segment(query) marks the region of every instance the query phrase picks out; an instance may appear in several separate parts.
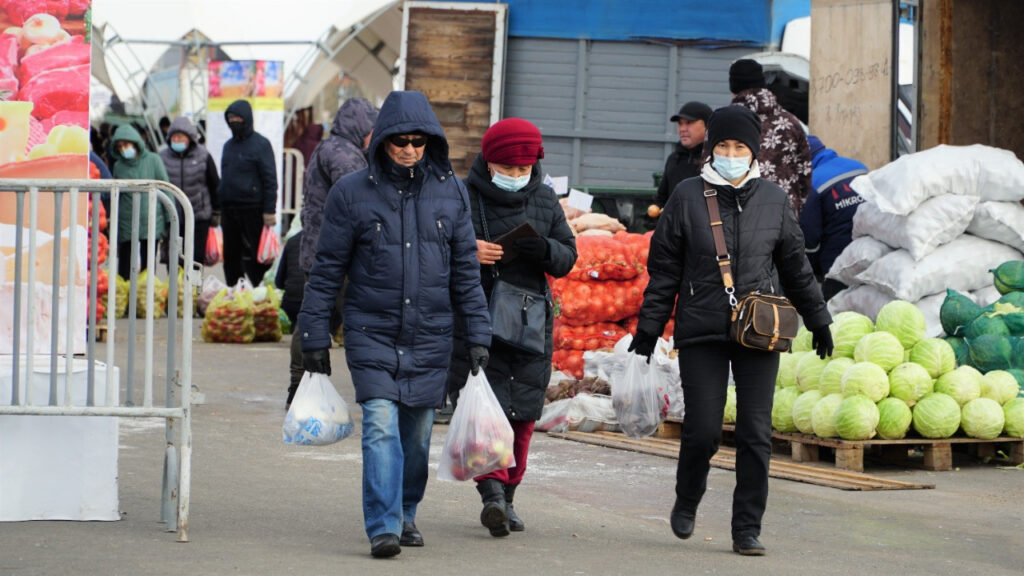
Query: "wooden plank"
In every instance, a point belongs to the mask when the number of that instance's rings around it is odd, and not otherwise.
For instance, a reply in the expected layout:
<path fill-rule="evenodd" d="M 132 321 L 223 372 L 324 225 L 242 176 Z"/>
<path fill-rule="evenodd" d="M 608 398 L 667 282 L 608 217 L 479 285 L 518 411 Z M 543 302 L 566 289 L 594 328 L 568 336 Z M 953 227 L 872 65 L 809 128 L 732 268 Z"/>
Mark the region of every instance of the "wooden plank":
<path fill-rule="evenodd" d="M 791 456 L 794 462 L 811 462 L 819 460 L 819 446 L 795 442 L 791 442 Z"/>
<path fill-rule="evenodd" d="M 924 459 L 923 468 L 935 471 L 948 471 L 953 469 L 952 462 L 952 446 L 948 443 L 935 443 L 924 446 Z"/>
<path fill-rule="evenodd" d="M 864 450 L 863 446 L 844 446 L 836 448 L 836 467 L 844 470 L 848 470 L 858 472 L 864 472 L 863 461 Z"/>

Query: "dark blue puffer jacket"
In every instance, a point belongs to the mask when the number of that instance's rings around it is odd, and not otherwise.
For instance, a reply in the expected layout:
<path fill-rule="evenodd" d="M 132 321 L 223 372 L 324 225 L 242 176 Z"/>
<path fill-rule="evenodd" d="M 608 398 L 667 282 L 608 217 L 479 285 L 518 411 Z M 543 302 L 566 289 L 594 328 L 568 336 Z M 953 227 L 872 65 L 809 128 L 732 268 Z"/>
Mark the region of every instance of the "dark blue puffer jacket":
<path fill-rule="evenodd" d="M 466 190 L 451 169 L 445 135 L 424 94 L 417 92 L 391 92 L 380 109 L 369 150 L 369 167 L 343 177 L 329 192 L 316 254 L 299 317 L 304 351 L 330 347 L 329 318 L 343 277 L 350 279 L 344 298 L 344 334 L 347 362 L 359 402 L 381 397 L 415 407 L 436 407 L 442 404 L 456 321 L 471 344 L 490 346 L 489 312 L 481 285 L 475 237 Z M 421 132 L 429 136 L 423 159 L 410 170 L 393 171 L 385 152 L 385 140 L 391 135 Z"/>
<path fill-rule="evenodd" d="M 811 146 L 817 149 L 812 161 L 812 190 L 808 196 L 800 214 L 800 224 L 803 234 L 808 258 L 816 275 L 821 276 L 828 272 L 837 257 L 852 240 L 852 221 L 858 207 L 864 200 L 848 185 L 855 177 L 868 172 L 866 166 L 858 161 L 840 156 L 830 148 Z M 817 141 L 815 136 L 809 138 Z"/>
<path fill-rule="evenodd" d="M 225 112 L 225 117 L 229 114 L 237 114 L 243 118 L 243 133 L 230 139 L 224 144 L 221 160 L 221 179 L 218 192 L 218 197 L 223 210 L 228 211 L 235 208 L 261 208 L 264 214 L 272 214 L 276 212 L 277 194 L 277 176 L 274 152 L 271 143 L 262 135 L 254 131 L 254 123 L 251 105 L 246 100 L 236 100 L 229 105 Z"/>

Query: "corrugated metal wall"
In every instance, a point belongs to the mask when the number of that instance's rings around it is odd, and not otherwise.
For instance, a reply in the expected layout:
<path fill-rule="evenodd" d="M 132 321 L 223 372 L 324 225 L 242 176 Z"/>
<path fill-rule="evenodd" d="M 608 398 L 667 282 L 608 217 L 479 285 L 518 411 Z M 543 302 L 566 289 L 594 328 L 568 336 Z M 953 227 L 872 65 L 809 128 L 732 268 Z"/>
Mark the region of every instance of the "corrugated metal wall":
<path fill-rule="evenodd" d="M 507 54 L 503 116 L 523 117 L 537 124 L 544 136 L 546 156 L 541 165 L 552 176 L 568 175 L 573 186 L 597 186 L 653 187 L 652 173 L 663 170 L 665 160 L 677 138 L 675 126 L 668 121 L 683 102 L 699 100 L 716 107 L 728 104 L 731 99 L 728 87 L 728 67 L 733 60 L 759 50 L 755 48 L 733 48 L 712 50 L 641 43 L 529 38 L 509 38 Z"/>

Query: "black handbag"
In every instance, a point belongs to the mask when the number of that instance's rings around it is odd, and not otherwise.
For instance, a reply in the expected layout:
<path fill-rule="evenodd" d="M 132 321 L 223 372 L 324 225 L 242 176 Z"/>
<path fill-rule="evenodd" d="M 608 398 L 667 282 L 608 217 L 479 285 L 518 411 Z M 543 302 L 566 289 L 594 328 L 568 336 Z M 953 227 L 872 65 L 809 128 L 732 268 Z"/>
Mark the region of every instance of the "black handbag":
<path fill-rule="evenodd" d="M 548 303 L 546 295 L 508 282 L 500 278 L 500 273 L 497 263 L 492 266 L 493 283 L 490 298 L 489 307 L 492 329 L 492 338 L 523 351 L 535 354 L 544 354 L 545 350 Z M 481 222 L 485 241 L 491 242 L 486 220 L 486 213 L 482 197 L 478 196 Z"/>
<path fill-rule="evenodd" d="M 759 350 L 779 352 L 789 352 L 799 327 L 799 319 L 797 311 L 787 298 L 773 294 L 763 294 L 758 291 L 750 292 L 737 301 L 731 269 L 731 257 L 727 250 L 717 198 L 717 192 L 711 187 L 706 185 L 704 195 L 708 209 L 718 265 L 732 310 L 729 332 L 730 339 L 745 347 Z"/>

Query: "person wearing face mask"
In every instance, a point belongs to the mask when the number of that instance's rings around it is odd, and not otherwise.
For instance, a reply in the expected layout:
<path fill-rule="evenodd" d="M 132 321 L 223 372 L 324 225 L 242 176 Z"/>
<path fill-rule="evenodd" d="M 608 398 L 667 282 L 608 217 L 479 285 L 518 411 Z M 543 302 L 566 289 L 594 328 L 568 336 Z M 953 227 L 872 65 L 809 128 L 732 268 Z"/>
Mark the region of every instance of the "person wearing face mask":
<path fill-rule="evenodd" d="M 225 111 L 225 118 L 233 136 L 224 144 L 221 160 L 221 179 L 217 194 L 221 205 L 221 223 L 223 234 L 223 264 L 226 283 L 232 287 L 244 274 L 254 286 L 259 285 L 271 264 L 260 264 L 256 258 L 263 228 L 276 226 L 277 182 L 275 157 L 271 142 L 254 130 L 252 108 L 248 101 L 240 99 L 231 103 Z"/>
<path fill-rule="evenodd" d="M 519 118 L 506 118 L 492 125 L 483 136 L 481 149 L 465 181 L 471 207 L 483 288 L 489 299 L 496 274 L 512 284 L 546 295 L 549 304 L 551 297 L 545 274 L 561 278 L 570 272 L 577 258 L 575 239 L 553 190 L 542 182 L 544 174 L 538 161 L 544 157 L 541 133 L 533 123 Z M 487 378 L 513 429 L 515 465 L 474 478 L 483 503 L 480 521 L 494 537 L 506 536 L 512 531 L 523 531 L 526 525 L 513 508 L 513 499 L 526 471 L 529 448 L 535 422 L 540 418 L 551 373 L 553 313 L 549 305 L 546 319 L 544 352 L 540 354 L 521 350 L 499 341 L 493 342 L 485 371 Z M 471 364 L 470 345 L 457 330 L 448 383 L 449 396 L 457 407 L 459 393 L 466 383 Z M 516 239 L 514 258 L 504 258 L 502 246 L 492 241 L 525 222 L 530 224 L 538 236 Z"/>
<path fill-rule="evenodd" d="M 168 146 L 159 152 L 171 182 L 185 193 L 192 206 L 195 220 L 194 225 L 194 261 L 200 265 L 204 264 L 206 245 L 209 230 L 220 225 L 220 206 L 217 193 L 220 180 L 215 162 L 205 147 L 198 143 L 198 133 L 189 119 L 185 117 L 176 117 L 170 124 L 167 132 Z M 179 207 L 179 223 L 182 215 Z M 184 231 L 183 223 L 179 225 Z"/>
<path fill-rule="evenodd" d="M 425 95 L 415 91 L 394 91 L 385 99 L 373 128 L 366 168 L 350 173 L 334 184 L 324 206 L 322 226 L 298 321 L 306 371 L 330 375 L 330 317 L 345 278 L 344 321 L 345 357 L 362 415 L 363 505 L 364 525 L 373 558 L 384 558 L 398 555 L 403 547 L 425 545 L 414 519 L 425 491 L 434 411 L 443 402 L 456 325 L 468 343 L 472 371 L 477 372 L 487 364 L 491 335 L 489 313 L 481 284 L 471 212 L 465 189 L 452 171 L 445 134 Z"/>
<path fill-rule="evenodd" d="M 685 540 L 693 534 L 697 509 L 706 488 L 709 464 L 720 443 L 729 372 L 733 374 L 737 394 L 736 451 L 736 487 L 733 495 L 732 518 L 733 550 L 742 555 L 764 555 L 765 549 L 759 539 L 768 490 L 768 469 L 771 452 L 771 414 L 779 354 L 746 348 L 729 339 L 731 308 L 720 270 L 705 191 L 714 191 L 738 297 L 758 289 L 763 293 L 786 293 L 812 334 L 814 350 L 822 359 L 832 355 L 831 318 L 805 252 L 803 237 L 784 190 L 761 176 L 757 158 L 761 135 L 761 122 L 757 115 L 743 106 L 733 105 L 717 109 L 709 119 L 707 144 L 712 158 L 702 167 L 701 178 L 686 179 L 672 194 L 652 236 L 648 262 L 649 281 L 640 312 L 637 331 L 629 350 L 649 358 L 675 305 L 675 341 L 686 402 L 670 525 L 675 536 Z"/>
<path fill-rule="evenodd" d="M 117 127 L 112 140 L 112 154 L 115 160 L 112 172 L 114 179 L 143 179 L 169 181 L 165 167 L 159 156 L 147 149 L 142 138 L 137 130 L 128 124 Z M 131 231 L 133 203 L 133 194 L 120 194 L 118 204 L 118 244 L 117 248 L 118 274 L 125 279 L 130 278 L 132 240 Z M 140 213 L 138 234 L 140 271 L 148 268 L 148 252 L 147 248 L 148 230 L 148 195 L 144 194 L 140 196 Z M 155 229 L 158 235 L 163 235 L 167 226 L 167 220 L 162 203 L 158 203 L 156 209 L 156 218 Z"/>

